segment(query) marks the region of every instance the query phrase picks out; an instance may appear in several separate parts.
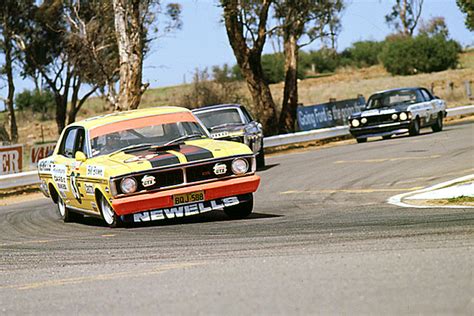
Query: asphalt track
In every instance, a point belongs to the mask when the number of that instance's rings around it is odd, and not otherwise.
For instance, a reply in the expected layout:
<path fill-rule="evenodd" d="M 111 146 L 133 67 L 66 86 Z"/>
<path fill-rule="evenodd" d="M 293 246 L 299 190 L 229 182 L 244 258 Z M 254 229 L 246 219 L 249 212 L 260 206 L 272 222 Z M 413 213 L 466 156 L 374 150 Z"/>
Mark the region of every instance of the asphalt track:
<path fill-rule="evenodd" d="M 87 218 L 81 223 L 64 224 L 59 220 L 52 202 L 42 199 L 0 208 L 0 314 L 262 314 L 474 314 L 474 209 L 426 209 L 402 208 L 385 203 L 390 196 L 474 173 L 474 123 L 447 127 L 440 134 L 425 130 L 419 137 L 399 137 L 389 140 L 339 146 L 278 155 L 268 158 L 268 169 L 261 171 L 262 185 L 257 194 L 254 214 L 246 220 L 230 221 L 220 212 L 208 213 L 184 220 L 162 222 L 125 229 L 108 229 L 97 219 Z"/>

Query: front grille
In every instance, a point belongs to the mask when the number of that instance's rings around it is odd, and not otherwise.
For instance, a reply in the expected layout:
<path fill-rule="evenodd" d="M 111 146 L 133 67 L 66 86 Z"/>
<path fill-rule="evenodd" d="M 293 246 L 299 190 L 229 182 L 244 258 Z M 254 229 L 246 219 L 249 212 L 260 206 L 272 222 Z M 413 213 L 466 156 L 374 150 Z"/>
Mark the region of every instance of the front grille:
<path fill-rule="evenodd" d="M 367 122 L 365 125 L 367 126 L 376 125 L 384 123 L 389 123 L 396 122 L 390 117 L 394 114 L 383 114 L 385 115 L 380 115 L 376 116 L 366 117 L 367 118 Z"/>
<path fill-rule="evenodd" d="M 233 174 L 231 168 L 231 161 L 226 161 L 217 163 L 221 164 L 225 164 L 227 171 L 223 174 L 217 176 L 214 172 L 214 167 L 216 164 L 216 162 L 203 165 L 195 166 L 191 166 L 186 168 L 186 174 L 187 182 L 192 183 L 190 182 L 195 182 L 208 180 L 213 179 L 229 176 Z"/>
<path fill-rule="evenodd" d="M 138 175 L 131 175 L 128 177 L 133 177 L 137 182 L 137 192 L 144 191 L 152 191 L 174 186 L 184 185 L 204 181 L 229 177 L 234 175 L 231 168 L 233 159 L 226 159 L 228 160 L 210 162 L 203 164 L 186 166 L 178 169 L 158 171 L 153 172 L 153 171 Z M 216 175 L 214 171 L 215 164 L 223 164 L 227 167 L 225 173 Z M 150 177 L 150 176 L 154 177 L 155 183 L 146 187 L 143 184 L 144 177 Z M 123 178 L 115 179 L 115 185 L 118 195 L 123 194 L 120 185 L 120 183 Z M 249 163 L 249 173 L 252 169 L 252 158 L 246 156 L 245 160 Z M 186 180 L 185 182 L 184 173 L 186 174 Z"/>

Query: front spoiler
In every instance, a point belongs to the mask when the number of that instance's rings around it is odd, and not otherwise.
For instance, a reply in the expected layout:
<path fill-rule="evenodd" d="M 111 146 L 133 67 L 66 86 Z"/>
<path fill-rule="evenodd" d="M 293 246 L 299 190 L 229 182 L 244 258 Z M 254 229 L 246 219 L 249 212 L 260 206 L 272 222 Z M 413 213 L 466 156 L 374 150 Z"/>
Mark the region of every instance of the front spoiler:
<path fill-rule="evenodd" d="M 137 194 L 133 196 L 114 199 L 112 201 L 112 206 L 117 215 L 121 216 L 141 212 L 153 210 L 174 207 L 172 195 L 188 193 L 199 191 L 204 191 L 206 201 L 252 193 L 256 191 L 260 182 L 260 177 L 256 175 L 250 175 L 226 180 L 218 181 L 202 184 L 150 193 Z"/>

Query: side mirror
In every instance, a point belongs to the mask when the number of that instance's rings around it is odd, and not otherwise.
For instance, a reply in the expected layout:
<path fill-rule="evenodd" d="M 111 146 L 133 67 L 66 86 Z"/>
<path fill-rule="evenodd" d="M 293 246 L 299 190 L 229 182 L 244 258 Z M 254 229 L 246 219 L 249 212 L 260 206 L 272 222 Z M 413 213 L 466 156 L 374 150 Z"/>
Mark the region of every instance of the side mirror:
<path fill-rule="evenodd" d="M 79 151 L 78 150 L 75 154 L 75 159 L 76 161 L 85 162 L 87 158 L 85 154 L 83 152 Z"/>

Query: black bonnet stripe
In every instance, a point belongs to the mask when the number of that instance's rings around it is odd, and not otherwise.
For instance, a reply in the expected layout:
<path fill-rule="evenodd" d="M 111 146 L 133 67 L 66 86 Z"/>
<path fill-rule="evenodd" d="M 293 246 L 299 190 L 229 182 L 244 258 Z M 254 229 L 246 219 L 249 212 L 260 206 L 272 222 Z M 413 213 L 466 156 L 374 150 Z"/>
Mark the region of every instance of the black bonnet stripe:
<path fill-rule="evenodd" d="M 178 157 L 169 153 L 157 153 L 160 155 L 149 160 L 153 168 L 157 167 L 161 167 L 170 165 L 179 164 L 180 162 Z"/>
<path fill-rule="evenodd" d="M 179 150 L 176 150 L 185 156 L 188 162 L 198 161 L 199 160 L 210 159 L 214 158 L 214 156 L 211 151 L 201 147 L 190 145 L 181 145 Z"/>

